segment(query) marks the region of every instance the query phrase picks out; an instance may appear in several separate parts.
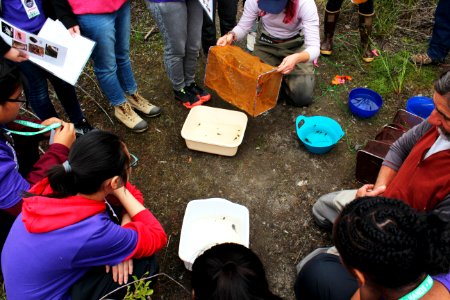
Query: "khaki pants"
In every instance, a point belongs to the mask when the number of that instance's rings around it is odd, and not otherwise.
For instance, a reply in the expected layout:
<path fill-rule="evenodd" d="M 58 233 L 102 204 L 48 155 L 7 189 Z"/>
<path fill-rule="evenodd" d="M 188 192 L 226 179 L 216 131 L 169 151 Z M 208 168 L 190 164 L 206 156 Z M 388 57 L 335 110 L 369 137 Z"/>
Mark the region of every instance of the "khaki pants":
<path fill-rule="evenodd" d="M 335 220 L 340 213 L 347 204 L 355 199 L 357 189 L 351 190 L 344 190 L 327 194 L 320 197 L 313 206 L 312 210 L 314 219 L 320 227 L 328 228 L 332 227 Z"/>
<path fill-rule="evenodd" d="M 298 106 L 303 106 L 311 104 L 313 99 L 313 94 L 315 83 L 315 78 L 313 64 L 309 62 L 297 64 L 294 70 L 289 74 L 284 76 L 283 81 L 282 88 L 287 97 L 287 103 Z M 257 30 L 257 33 L 255 47 L 253 54 L 259 57 L 266 63 L 273 66 L 278 66 L 286 56 L 303 51 L 305 49 L 303 35 L 295 39 L 280 43 L 271 43 L 261 39 L 261 33 L 267 36 L 271 36 L 262 27 L 261 21 Z"/>

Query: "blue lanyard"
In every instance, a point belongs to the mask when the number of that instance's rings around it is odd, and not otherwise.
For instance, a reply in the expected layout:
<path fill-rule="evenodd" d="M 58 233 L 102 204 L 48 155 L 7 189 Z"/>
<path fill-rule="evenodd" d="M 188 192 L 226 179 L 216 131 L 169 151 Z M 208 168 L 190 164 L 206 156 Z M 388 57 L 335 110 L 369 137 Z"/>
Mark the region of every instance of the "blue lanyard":
<path fill-rule="evenodd" d="M 16 120 L 13 122 L 27 127 L 39 129 L 41 129 L 41 130 L 33 132 L 24 132 L 12 130 L 5 128 L 4 129 L 9 132 L 14 134 L 26 136 L 31 136 L 41 134 L 55 129 L 61 126 L 61 123 L 54 123 L 48 126 L 43 125 L 23 120 Z"/>

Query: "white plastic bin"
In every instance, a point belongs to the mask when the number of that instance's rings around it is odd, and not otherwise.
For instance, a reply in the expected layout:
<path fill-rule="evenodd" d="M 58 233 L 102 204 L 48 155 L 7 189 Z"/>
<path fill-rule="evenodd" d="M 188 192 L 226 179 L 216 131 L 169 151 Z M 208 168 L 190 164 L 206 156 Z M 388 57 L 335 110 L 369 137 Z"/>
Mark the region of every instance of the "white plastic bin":
<path fill-rule="evenodd" d="M 237 152 L 238 147 L 242 142 L 248 119 L 246 114 L 238 111 L 202 106 L 192 107 L 186 119 L 181 132 L 182 137 L 186 140 L 186 144 L 189 149 L 227 156 L 234 156 Z"/>
<path fill-rule="evenodd" d="M 205 251 L 215 245 L 228 242 L 241 244 L 247 247 L 249 246 L 249 212 L 246 207 L 220 198 L 209 198 L 211 199 L 196 200 L 190 201 L 187 205 L 183 221 L 181 232 L 179 248 L 179 256 L 184 262 L 185 266 L 188 270 L 192 270 L 192 265 L 197 257 Z"/>

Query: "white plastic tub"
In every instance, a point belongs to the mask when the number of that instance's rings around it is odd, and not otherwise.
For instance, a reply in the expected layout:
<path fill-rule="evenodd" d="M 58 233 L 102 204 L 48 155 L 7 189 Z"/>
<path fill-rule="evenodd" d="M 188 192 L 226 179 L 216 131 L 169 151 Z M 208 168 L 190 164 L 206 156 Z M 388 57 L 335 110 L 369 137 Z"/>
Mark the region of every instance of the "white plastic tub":
<path fill-rule="evenodd" d="M 188 270 L 192 270 L 192 265 L 197 257 L 205 251 L 215 245 L 228 242 L 241 244 L 247 247 L 249 246 L 249 212 L 246 207 L 220 198 L 210 198 L 212 199 L 194 200 L 189 202 L 186 208 L 181 231 L 178 256 L 184 261 L 185 266 Z"/>
<path fill-rule="evenodd" d="M 181 132 L 182 137 L 186 140 L 186 144 L 189 149 L 227 156 L 234 156 L 237 152 L 238 147 L 242 142 L 248 119 L 246 114 L 236 111 L 205 106 L 196 106 L 191 109 L 186 119 Z"/>

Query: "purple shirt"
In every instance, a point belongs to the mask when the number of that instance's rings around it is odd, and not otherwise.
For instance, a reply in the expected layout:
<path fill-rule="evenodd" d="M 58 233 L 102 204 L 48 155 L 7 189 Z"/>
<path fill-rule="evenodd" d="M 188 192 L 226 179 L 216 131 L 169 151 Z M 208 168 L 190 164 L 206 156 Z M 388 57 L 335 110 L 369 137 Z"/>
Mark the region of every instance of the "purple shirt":
<path fill-rule="evenodd" d="M 112 222 L 106 212 L 89 217 L 77 223 L 48 232 L 40 233 L 31 233 L 27 231 L 22 220 L 22 213 L 17 217 L 14 223 L 3 248 L 1 260 L 8 300 L 59 299 L 70 299 L 68 291 L 72 285 L 80 279 L 92 266 L 116 265 L 130 255 L 136 247 L 138 235 L 136 231 L 124 228 Z"/>
<path fill-rule="evenodd" d="M 0 209 L 4 209 L 9 208 L 13 206 L 18 203 L 22 199 L 21 194 L 29 189 L 30 185 L 21 175 L 18 171 L 18 165 L 16 155 L 14 150 L 10 144 L 0 137 Z"/>
<path fill-rule="evenodd" d="M 433 279 L 438 281 L 442 284 L 450 291 L 450 274 L 438 274 L 440 275 L 432 276 Z"/>
<path fill-rule="evenodd" d="M 32 33 L 38 33 L 44 24 L 46 20 L 43 9 L 42 0 L 34 0 L 39 10 L 40 14 L 30 19 L 29 19 L 27 14 L 20 0 L 1 0 L 2 10 L 2 18 L 13 25 L 25 31 Z"/>

